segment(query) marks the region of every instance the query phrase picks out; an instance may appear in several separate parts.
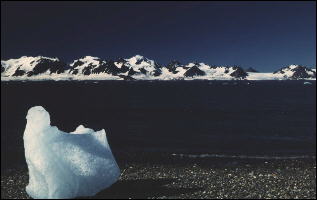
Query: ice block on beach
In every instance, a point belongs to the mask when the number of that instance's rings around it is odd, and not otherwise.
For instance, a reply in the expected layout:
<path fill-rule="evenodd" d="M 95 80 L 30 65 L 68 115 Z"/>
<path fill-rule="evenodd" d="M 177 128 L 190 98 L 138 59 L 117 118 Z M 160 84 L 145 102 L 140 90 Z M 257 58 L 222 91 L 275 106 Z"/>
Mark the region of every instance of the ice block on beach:
<path fill-rule="evenodd" d="M 81 125 L 73 132 L 67 133 L 60 130 L 56 127 L 50 125 L 50 115 L 42 106 L 36 106 L 29 109 L 26 118 L 27 122 L 23 137 L 24 141 L 25 156 L 29 172 L 29 182 L 26 187 L 26 191 L 32 198 L 48 198 L 52 199 L 71 198 L 88 196 L 92 196 L 104 189 L 110 186 L 117 181 L 120 175 L 120 170 L 113 155 L 107 140 L 106 134 L 104 129 L 96 132 L 92 129 L 86 128 Z"/>

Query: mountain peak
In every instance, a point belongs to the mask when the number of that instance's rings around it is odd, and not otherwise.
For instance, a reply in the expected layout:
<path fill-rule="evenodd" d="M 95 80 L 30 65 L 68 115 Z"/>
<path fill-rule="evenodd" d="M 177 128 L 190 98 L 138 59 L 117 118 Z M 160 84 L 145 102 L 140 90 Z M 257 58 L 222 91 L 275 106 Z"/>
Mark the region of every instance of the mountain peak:
<path fill-rule="evenodd" d="M 140 61 L 146 60 L 148 59 L 141 55 L 134 55 L 136 56 L 131 56 L 133 57 L 126 59 L 132 61 L 134 63 Z"/>
<path fill-rule="evenodd" d="M 100 58 L 99 57 L 89 56 L 84 56 L 84 57 L 77 59 L 83 61 L 87 61 L 100 60 Z"/>
<path fill-rule="evenodd" d="M 135 57 L 133 58 L 140 59 L 144 59 L 144 56 L 138 54 L 132 57 Z"/>
<path fill-rule="evenodd" d="M 139 65 L 143 63 L 144 62 L 150 64 L 154 64 L 154 61 L 153 60 L 149 60 L 149 59 L 143 56 L 139 55 L 136 55 L 128 59 L 125 59 L 132 65 Z"/>

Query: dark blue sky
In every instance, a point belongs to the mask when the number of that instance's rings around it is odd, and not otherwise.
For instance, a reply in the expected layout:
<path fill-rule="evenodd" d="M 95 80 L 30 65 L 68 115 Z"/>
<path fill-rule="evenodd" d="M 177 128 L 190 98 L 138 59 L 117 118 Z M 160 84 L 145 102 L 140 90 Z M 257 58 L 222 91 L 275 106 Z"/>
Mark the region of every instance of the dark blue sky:
<path fill-rule="evenodd" d="M 272 71 L 289 64 L 302 64 L 311 67 L 316 66 L 316 2 L 211 2 L 5 2 L 1 1 L 1 59 L 15 58 L 25 55 L 35 56 L 39 55 L 57 57 L 67 62 L 85 55 L 97 56 L 106 59 L 122 57 L 127 58 L 137 54 L 143 55 L 162 64 L 166 64 L 171 60 L 175 59 L 185 63 L 196 61 L 217 65 L 239 65 L 243 67 L 253 67 L 261 71 Z"/>

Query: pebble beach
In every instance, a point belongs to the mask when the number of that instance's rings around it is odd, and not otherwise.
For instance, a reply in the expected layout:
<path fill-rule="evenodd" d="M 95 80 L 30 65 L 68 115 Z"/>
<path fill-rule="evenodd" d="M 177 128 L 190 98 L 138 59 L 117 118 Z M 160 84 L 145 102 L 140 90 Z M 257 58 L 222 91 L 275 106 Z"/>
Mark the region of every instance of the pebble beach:
<path fill-rule="evenodd" d="M 141 153 L 134 154 L 122 153 L 116 155 L 117 161 L 121 170 L 121 175 L 118 181 L 110 187 L 89 198 L 94 199 L 106 198 L 111 199 L 145 198 L 152 199 L 167 199 L 165 198 L 192 199 L 197 198 L 202 199 L 215 198 L 234 199 L 238 198 L 247 199 L 270 199 L 274 198 L 287 199 L 309 199 L 316 198 L 316 158 L 296 159 L 274 159 L 270 160 L 262 159 L 202 158 L 185 158 L 169 154 Z M 28 171 L 26 166 L 21 166 L 1 170 L 1 198 L 12 199 L 27 199 L 31 198 L 25 193 L 25 187 L 28 182 Z"/>

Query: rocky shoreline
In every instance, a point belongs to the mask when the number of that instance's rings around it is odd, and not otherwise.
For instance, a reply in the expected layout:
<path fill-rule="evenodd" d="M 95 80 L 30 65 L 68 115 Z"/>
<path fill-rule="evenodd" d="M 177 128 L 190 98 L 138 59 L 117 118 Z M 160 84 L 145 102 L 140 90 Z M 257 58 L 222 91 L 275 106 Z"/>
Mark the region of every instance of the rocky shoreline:
<path fill-rule="evenodd" d="M 116 155 L 117 160 L 122 172 L 119 180 L 109 188 L 102 191 L 95 196 L 90 198 L 94 199 L 103 198 L 117 198 L 121 199 L 134 198 L 209 198 L 254 198 L 258 199 L 263 198 L 300 198 L 307 199 L 316 198 L 316 158 L 276 160 L 255 159 L 219 158 L 186 158 L 176 157 L 169 154 L 143 153 L 133 154 L 122 153 Z M 28 177 L 27 166 L 2 169 L 1 176 L 1 198 L 6 198 L 10 199 L 17 198 L 29 198 L 25 191 L 25 187 L 28 182 Z"/>

